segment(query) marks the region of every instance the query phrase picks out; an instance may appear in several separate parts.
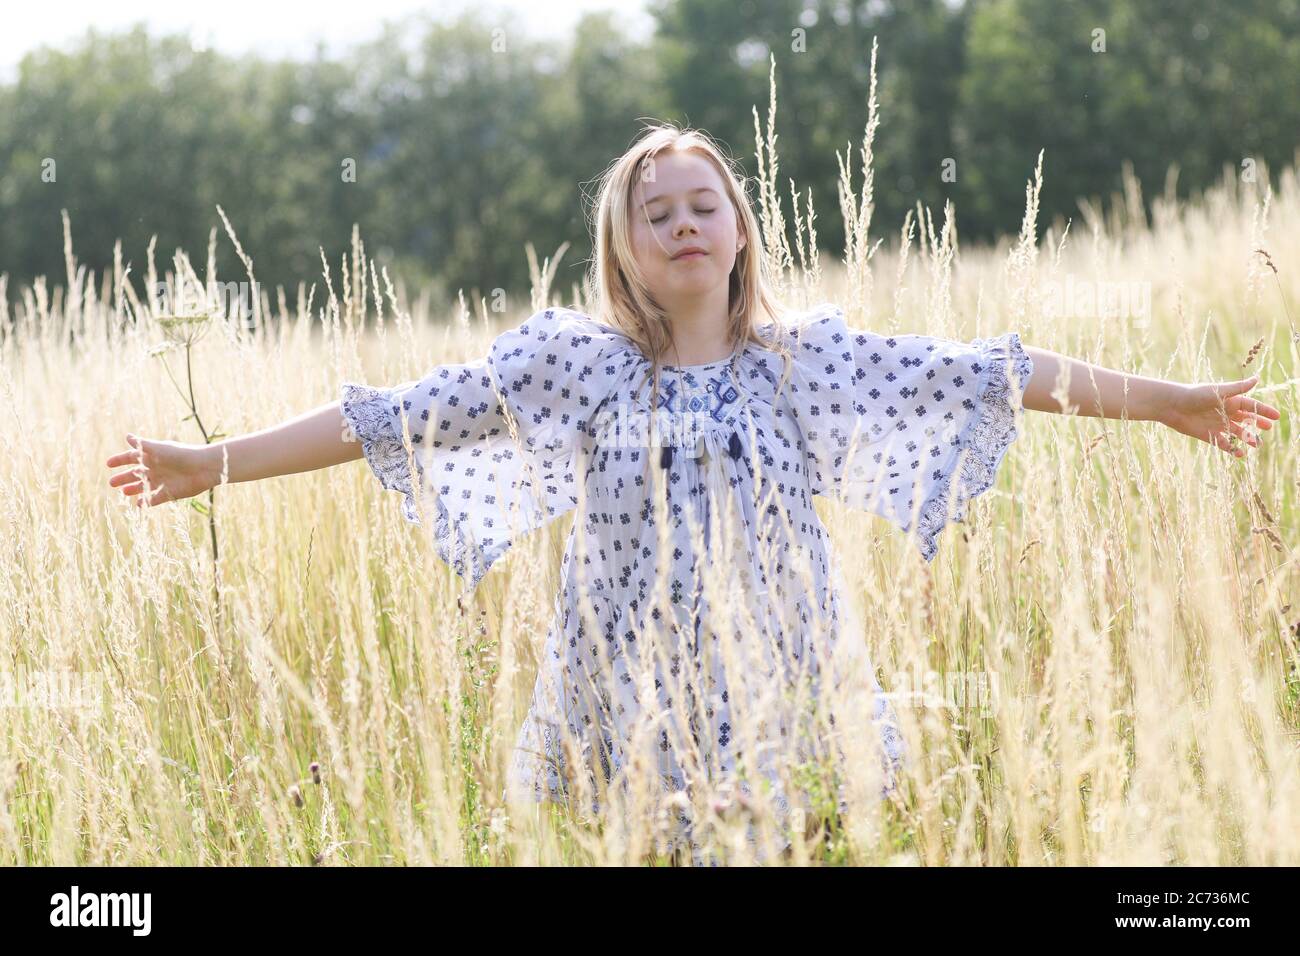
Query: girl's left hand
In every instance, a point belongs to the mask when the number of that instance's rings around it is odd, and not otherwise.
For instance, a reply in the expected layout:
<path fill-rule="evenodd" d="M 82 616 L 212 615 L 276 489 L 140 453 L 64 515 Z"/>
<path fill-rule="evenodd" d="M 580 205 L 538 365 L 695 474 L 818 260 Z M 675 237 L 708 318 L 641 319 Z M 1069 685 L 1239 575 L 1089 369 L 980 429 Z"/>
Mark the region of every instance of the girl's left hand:
<path fill-rule="evenodd" d="M 1181 433 L 1213 444 L 1237 457 L 1244 457 L 1246 450 L 1235 443 L 1238 438 L 1253 448 L 1259 446 L 1259 435 L 1247 431 L 1247 425 L 1259 432 L 1271 429 L 1273 421 L 1280 420 L 1280 411 L 1267 404 L 1244 396 L 1259 380 L 1258 375 L 1235 382 L 1182 386 L 1161 409 L 1157 420 Z"/>

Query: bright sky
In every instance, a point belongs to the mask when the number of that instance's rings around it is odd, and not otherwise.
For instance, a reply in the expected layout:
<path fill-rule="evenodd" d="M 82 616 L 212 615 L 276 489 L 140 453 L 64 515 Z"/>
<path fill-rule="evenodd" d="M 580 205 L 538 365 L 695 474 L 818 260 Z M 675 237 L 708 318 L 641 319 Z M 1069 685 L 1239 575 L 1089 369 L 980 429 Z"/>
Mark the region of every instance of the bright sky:
<path fill-rule="evenodd" d="M 477 8 L 489 19 L 494 11 L 502 25 L 519 27 L 528 37 L 564 38 L 584 13 L 597 10 L 617 10 L 622 31 L 639 39 L 648 36 L 652 25 L 642 0 L 439 0 L 422 3 L 411 0 L 367 0 L 363 3 L 326 5 L 323 14 L 319 0 L 227 0 L 220 4 L 192 4 L 160 0 L 50 0 L 40 3 L 7 3 L 0 38 L 0 82 L 12 82 L 22 54 L 41 46 L 65 47 L 92 27 L 102 32 L 119 32 L 143 21 L 151 32 L 185 32 L 195 45 L 234 54 L 254 52 L 271 57 L 310 58 L 319 39 L 332 54 L 377 35 L 380 22 L 423 12 L 438 20 L 450 20 L 467 8 Z"/>

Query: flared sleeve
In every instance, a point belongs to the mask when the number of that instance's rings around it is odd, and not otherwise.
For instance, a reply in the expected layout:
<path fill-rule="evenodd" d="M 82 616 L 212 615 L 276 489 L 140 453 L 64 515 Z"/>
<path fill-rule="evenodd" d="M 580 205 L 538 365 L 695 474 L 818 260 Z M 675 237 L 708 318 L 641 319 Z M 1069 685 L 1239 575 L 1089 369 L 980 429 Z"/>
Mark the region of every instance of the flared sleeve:
<path fill-rule="evenodd" d="M 467 363 L 434 366 L 422 378 L 383 388 L 348 382 L 341 384 L 341 413 L 381 486 L 402 493 L 401 512 L 407 521 L 422 525 L 421 514 L 430 516 L 436 550 L 472 590 L 518 537 L 571 510 L 578 502 L 577 458 L 589 422 L 605 400 L 631 340 L 578 312 L 556 308 L 537 312 L 520 325 L 495 337 L 486 358 Z"/>
<path fill-rule="evenodd" d="M 812 318 L 791 333 L 794 356 L 790 403 L 804 438 L 811 491 L 877 514 L 913 536 L 923 558 L 931 562 L 937 551 L 936 538 L 949 521 L 965 521 L 969 501 L 993 486 L 997 470 L 1017 432 L 1017 413 L 1034 365 L 1015 332 L 964 342 L 918 334 L 889 336 L 847 328 L 842 310 L 832 304 L 814 308 Z"/>

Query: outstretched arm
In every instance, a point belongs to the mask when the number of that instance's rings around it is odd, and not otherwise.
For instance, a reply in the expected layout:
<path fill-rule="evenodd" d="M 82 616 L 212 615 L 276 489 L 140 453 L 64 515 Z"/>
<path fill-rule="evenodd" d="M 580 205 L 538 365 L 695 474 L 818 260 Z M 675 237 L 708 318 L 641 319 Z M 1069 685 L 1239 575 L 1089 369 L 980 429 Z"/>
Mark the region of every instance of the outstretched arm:
<path fill-rule="evenodd" d="M 1272 429 L 1272 422 L 1281 419 L 1279 410 L 1243 395 L 1258 383 L 1258 376 L 1233 382 L 1206 384 L 1187 384 L 1123 373 L 1041 348 L 1025 346 L 1025 351 L 1033 360 L 1034 370 L 1028 383 L 1023 384 L 1023 407 L 1030 410 L 1097 417 L 1155 421 L 1241 457 L 1246 453 L 1232 442 L 1238 437 L 1253 447 L 1259 444 L 1258 436 L 1247 432 L 1247 425 L 1258 431 Z"/>
<path fill-rule="evenodd" d="M 230 439 L 208 446 L 210 466 L 220 474 L 223 452 L 229 456 L 228 482 L 251 481 L 324 468 L 362 458 L 362 446 L 341 414 L 339 401 L 334 401 L 275 426 L 251 434 Z"/>
<path fill-rule="evenodd" d="M 206 445 L 147 439 L 128 433 L 127 442 L 131 447 L 107 459 L 107 467 L 131 466 L 109 478 L 109 487 L 119 487 L 127 497 L 142 493 L 147 478 L 151 493 L 134 501 L 137 508 L 195 496 L 221 483 L 224 466 L 226 483 L 249 481 L 324 468 L 363 457 L 362 448 L 341 414 L 338 400 L 258 432 Z"/>

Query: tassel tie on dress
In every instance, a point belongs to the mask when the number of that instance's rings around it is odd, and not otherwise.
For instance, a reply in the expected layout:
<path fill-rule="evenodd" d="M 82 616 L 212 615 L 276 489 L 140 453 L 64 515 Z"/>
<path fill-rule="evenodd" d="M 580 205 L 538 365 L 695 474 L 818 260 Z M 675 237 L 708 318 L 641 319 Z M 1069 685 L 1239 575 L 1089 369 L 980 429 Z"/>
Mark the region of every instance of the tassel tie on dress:
<path fill-rule="evenodd" d="M 705 431 L 701 433 L 700 439 L 703 443 L 703 448 L 700 454 L 701 465 L 706 465 L 716 452 L 713 446 L 717 439 L 717 432 Z M 742 447 L 737 431 L 733 430 L 728 441 L 727 452 L 733 460 L 740 458 Z M 660 466 L 666 470 L 670 467 L 673 459 L 674 445 L 664 445 L 661 451 Z"/>

